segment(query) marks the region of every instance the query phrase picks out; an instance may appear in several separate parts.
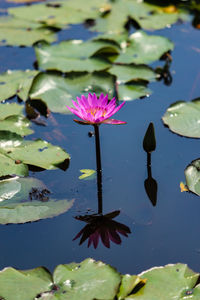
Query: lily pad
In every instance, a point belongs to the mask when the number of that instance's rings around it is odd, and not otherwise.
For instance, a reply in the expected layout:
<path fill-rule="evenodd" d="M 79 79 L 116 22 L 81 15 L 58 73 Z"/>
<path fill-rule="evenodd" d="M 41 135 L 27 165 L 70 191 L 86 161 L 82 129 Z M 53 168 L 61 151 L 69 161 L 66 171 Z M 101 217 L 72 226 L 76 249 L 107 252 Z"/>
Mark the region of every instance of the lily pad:
<path fill-rule="evenodd" d="M 110 8 L 110 12 L 105 16 L 104 15 L 96 20 L 96 24 L 93 29 L 100 32 L 109 32 L 121 33 L 124 29 L 124 27 L 130 19 L 134 20 L 140 26 L 145 29 L 159 29 L 167 27 L 176 22 L 180 19 L 186 19 L 186 14 L 182 11 L 178 10 L 175 6 L 167 7 L 152 5 L 143 1 L 129 0 L 122 0 L 113 2 Z"/>
<path fill-rule="evenodd" d="M 22 163 L 16 163 L 16 161 L 8 157 L 0 152 L 0 177 L 6 176 L 9 175 L 15 175 L 28 176 L 28 166 Z M 1 151 L 1 147 L 0 149 Z"/>
<path fill-rule="evenodd" d="M 138 84 L 121 84 L 119 85 L 118 86 L 118 96 L 119 100 L 129 101 L 140 98 L 141 97 L 149 96 L 152 92 L 144 85 Z"/>
<path fill-rule="evenodd" d="M 124 83 L 132 81 L 144 80 L 147 81 L 155 81 L 157 76 L 157 74 L 150 68 L 146 66 L 140 65 L 125 65 L 121 64 L 117 65 L 118 64 L 114 65 L 109 69 L 109 73 L 116 76 L 117 77 L 117 81 L 120 85 L 120 83 Z"/>
<path fill-rule="evenodd" d="M 28 172 L 27 165 L 33 165 L 41 168 L 50 170 L 60 168 L 66 169 L 70 158 L 69 154 L 61 148 L 53 145 L 42 140 L 29 141 L 25 141 L 18 135 L 14 133 L 7 131 L 0 131 L 0 152 L 1 156 L 0 165 L 0 176 L 13 175 L 22 175 L 26 176 Z M 63 164 L 67 165 L 64 168 Z"/>
<path fill-rule="evenodd" d="M 109 67 L 110 63 L 104 59 L 93 56 L 99 54 L 113 53 L 117 54 L 119 52 L 119 48 L 111 43 L 107 42 L 99 41 L 92 41 L 84 42 L 81 40 L 72 40 L 70 41 L 64 41 L 57 45 L 52 46 L 45 43 L 41 43 L 35 48 L 37 60 L 40 68 L 47 70 L 59 70 L 63 72 L 81 72 L 85 71 L 90 72 L 96 71 L 103 70 Z"/>
<path fill-rule="evenodd" d="M 17 115 L 21 115 L 23 110 L 23 106 L 20 105 L 15 103 L 3 103 L 5 104 L 0 103 L 0 120 L 2 120 L 10 116 Z"/>
<path fill-rule="evenodd" d="M 120 274 L 114 269 L 108 265 L 101 262 L 97 262 L 92 259 L 87 259 L 78 265 L 74 263 L 67 265 L 59 265 L 55 270 L 53 276 L 55 286 L 59 288 L 53 295 L 59 299 L 73 300 L 82 299 L 87 300 L 100 299 L 104 300 L 110 299 L 114 299 L 117 290 L 121 280 Z M 52 293 L 42 293 L 38 300 L 46 299 L 52 299 Z"/>
<path fill-rule="evenodd" d="M 44 300 L 76 300 L 80 299 L 89 300 L 98 299 L 105 300 L 122 299 L 126 300 L 131 299 L 151 300 L 160 299 L 164 300 L 175 299 L 187 299 L 198 300 L 200 293 L 200 285 L 195 286 L 198 280 L 199 274 L 192 271 L 185 265 L 181 264 L 169 265 L 162 267 L 156 267 L 142 273 L 140 277 L 128 274 L 123 276 L 110 266 L 98 261 L 89 258 L 80 263 L 72 263 L 57 266 L 52 276 L 48 270 L 42 267 L 27 271 L 19 271 L 9 267 L 0 271 L 0 296 L 7 300 L 30 300 L 35 299 Z"/>
<path fill-rule="evenodd" d="M 108 94 L 111 99 L 114 93 L 114 77 L 106 73 L 79 74 L 69 74 L 65 78 L 57 74 L 40 73 L 35 79 L 32 86 L 30 93 L 31 103 L 35 100 L 39 99 L 46 103 L 49 109 L 53 112 L 68 114 L 71 113 L 66 107 L 66 105 L 72 106 L 72 99 L 76 100 L 76 97 L 90 92 L 94 92 L 99 96 L 101 93 Z"/>
<path fill-rule="evenodd" d="M 126 300 L 130 299 L 145 300 L 152 300 L 159 299 L 166 300 L 173 299 L 197 299 L 196 296 L 193 298 L 193 294 L 200 296 L 199 292 L 199 287 L 194 288 L 198 280 L 199 274 L 194 272 L 185 265 L 183 264 L 176 264 L 174 265 L 167 265 L 164 267 L 156 267 L 146 271 L 138 275 L 139 277 L 147 280 L 145 286 L 139 290 L 136 294 L 131 295 L 125 298 Z"/>
<path fill-rule="evenodd" d="M 193 161 L 192 161 L 187 167 L 185 170 L 186 183 L 188 190 L 200 196 L 200 159 L 198 159 Z"/>
<path fill-rule="evenodd" d="M 16 223 L 23 223 L 53 217 L 65 212 L 70 209 L 73 204 L 73 200 L 70 201 L 66 200 L 55 200 L 50 198 L 50 193 L 42 182 L 34 178 L 16 178 L 12 179 L 0 181 L 0 224 Z"/>
<path fill-rule="evenodd" d="M 32 132 L 34 131 L 29 128 L 30 122 L 29 120 L 20 115 L 16 115 L 12 116 L 9 116 L 3 120 L 0 120 L 0 131 L 9 131 L 13 132 L 22 136 L 28 135 L 34 133 Z"/>
<path fill-rule="evenodd" d="M 138 31 L 134 33 L 129 37 L 129 44 L 128 42 L 126 46 L 125 44 L 123 50 L 121 53 L 114 62 L 129 64 L 129 63 L 144 64 L 150 63 L 159 59 L 162 55 L 168 51 L 173 49 L 173 43 L 166 38 L 161 36 L 149 35 L 141 31 Z"/>
<path fill-rule="evenodd" d="M 85 5 L 73 3 L 73 1 L 55 1 L 51 4 L 52 3 L 37 4 L 30 7 L 25 6 L 21 7 L 9 8 L 8 10 L 10 14 L 18 18 L 47 25 L 48 26 L 52 26 L 58 28 L 65 28 L 69 24 L 75 24 L 84 22 L 87 19 L 92 19 L 96 18 L 100 16 L 100 12 L 99 8 L 104 4 L 99 2 L 97 6 L 95 0 L 93 4 L 91 1 Z"/>
<path fill-rule="evenodd" d="M 181 101 L 173 103 L 167 110 L 162 118 L 164 124 L 168 126 L 170 130 L 180 135 L 193 138 L 200 138 L 200 100 L 199 98 L 189 102 Z"/>
<path fill-rule="evenodd" d="M 30 22 L 26 22 L 26 20 L 21 20 L 16 18 L 12 18 L 8 17 L 9 18 L 2 17 L 4 18 L 0 18 L 0 26 L 4 29 L 0 31 L 0 46 L 4 46 L 8 45 L 13 46 L 31 46 L 36 42 L 42 40 L 44 40 L 50 43 L 54 41 L 56 41 L 56 36 L 52 31 L 47 28 L 38 28 L 38 25 L 34 23 L 33 24 Z"/>
<path fill-rule="evenodd" d="M 27 100 L 30 87 L 34 78 L 38 73 L 38 71 L 33 71 L 29 70 L 23 71 L 14 71 L 8 70 L 7 72 L 0 74 L 0 101 L 2 101 L 10 98 L 16 95 L 22 100 Z"/>
<path fill-rule="evenodd" d="M 128 274 L 124 275 L 123 275 L 119 291 L 117 295 L 119 297 L 116 299 L 120 300 L 124 300 L 124 298 L 130 294 L 133 290 L 135 287 L 140 285 L 141 287 L 146 284 L 146 280 L 142 279 L 139 277 L 135 275 L 131 275 Z"/>
<path fill-rule="evenodd" d="M 9 267 L 4 269 L 0 271 L 0 297 L 7 300 L 33 300 L 38 294 L 43 292 L 49 289 L 52 283 L 51 275 L 46 269 L 42 267 L 27 271 L 19 271 L 13 268 Z"/>

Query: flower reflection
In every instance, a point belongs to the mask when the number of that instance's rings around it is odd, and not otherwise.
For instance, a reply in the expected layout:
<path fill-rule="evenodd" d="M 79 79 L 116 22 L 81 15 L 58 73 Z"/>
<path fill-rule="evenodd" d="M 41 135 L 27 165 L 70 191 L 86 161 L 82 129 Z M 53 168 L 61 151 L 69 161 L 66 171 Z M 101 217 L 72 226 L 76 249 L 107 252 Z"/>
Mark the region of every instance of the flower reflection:
<path fill-rule="evenodd" d="M 131 233 L 130 228 L 125 225 L 121 223 L 114 221 L 113 219 L 120 214 L 120 210 L 118 210 L 105 215 L 99 214 L 88 215 L 82 216 L 76 216 L 75 219 L 88 223 L 75 237 L 73 240 L 80 238 L 79 246 L 83 243 L 88 239 L 88 246 L 89 248 L 92 243 L 94 247 L 96 249 L 98 245 L 99 241 L 100 238 L 105 247 L 110 248 L 110 241 L 111 241 L 116 244 L 121 244 L 121 241 L 120 234 L 126 237 Z"/>

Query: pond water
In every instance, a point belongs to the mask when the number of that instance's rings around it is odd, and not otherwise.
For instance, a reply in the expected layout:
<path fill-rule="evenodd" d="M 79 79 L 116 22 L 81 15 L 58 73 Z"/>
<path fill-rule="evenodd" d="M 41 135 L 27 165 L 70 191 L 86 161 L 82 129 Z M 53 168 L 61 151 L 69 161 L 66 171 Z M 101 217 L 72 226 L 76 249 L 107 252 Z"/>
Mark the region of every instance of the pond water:
<path fill-rule="evenodd" d="M 180 100 L 188 101 L 200 96 L 200 33 L 188 23 L 177 24 L 169 28 L 153 32 L 169 38 L 174 42 L 175 48 L 171 55 L 173 59 L 170 69 L 173 80 L 169 87 L 162 82 L 157 82 L 150 84 L 153 94 L 147 98 L 128 102 L 116 115 L 117 119 L 127 121 L 127 125 L 121 126 L 100 125 L 100 130 L 102 169 L 103 212 L 107 213 L 120 210 L 120 214 L 115 220 L 128 226 L 132 232 L 127 238 L 122 236 L 122 245 L 112 243 L 109 249 L 103 246 L 101 241 L 96 249 L 87 247 L 87 241 L 79 246 L 79 240 L 72 240 L 83 227 L 85 223 L 75 219 L 76 216 L 97 212 L 98 204 L 96 180 L 79 180 L 80 169 L 96 169 L 95 142 L 94 137 L 89 137 L 88 132 L 94 129 L 90 126 L 81 126 L 75 123 L 72 115 L 53 114 L 46 120 L 47 126 L 32 125 L 35 133 L 28 138 L 42 138 L 67 150 L 71 157 L 69 168 L 65 172 L 60 170 L 37 172 L 30 172 L 30 176 L 35 177 L 43 181 L 52 193 L 54 198 L 63 199 L 75 199 L 73 207 L 66 213 L 54 218 L 28 224 L 0 226 L 1 253 L 0 260 L 0 269 L 6 266 L 12 266 L 19 269 L 28 269 L 42 265 L 52 270 L 56 265 L 73 261 L 79 262 L 88 257 L 103 261 L 116 267 L 120 272 L 136 274 L 153 266 L 179 262 L 186 263 L 195 271 L 199 271 L 200 245 L 199 235 L 200 227 L 200 199 L 192 193 L 180 193 L 180 182 L 185 181 L 184 172 L 185 167 L 193 160 L 199 157 L 199 139 L 188 139 L 172 133 L 163 124 L 161 118 L 170 104 Z M 152 205 L 145 191 L 144 182 L 147 177 L 146 155 L 142 146 L 144 134 L 150 122 L 154 122 L 157 144 L 156 151 L 152 153 L 152 176 L 157 181 L 158 189 L 156 206 Z M 0 54 L 1 63 L 0 68 L 1 72 L 11 69 L 32 69 L 36 57 L 32 48 L 0 47 Z M 59 34 L 60 40 L 72 38 L 88 39 L 93 35 L 81 25 L 72 27 Z M 162 63 L 158 62 L 152 66 L 154 67 Z"/>

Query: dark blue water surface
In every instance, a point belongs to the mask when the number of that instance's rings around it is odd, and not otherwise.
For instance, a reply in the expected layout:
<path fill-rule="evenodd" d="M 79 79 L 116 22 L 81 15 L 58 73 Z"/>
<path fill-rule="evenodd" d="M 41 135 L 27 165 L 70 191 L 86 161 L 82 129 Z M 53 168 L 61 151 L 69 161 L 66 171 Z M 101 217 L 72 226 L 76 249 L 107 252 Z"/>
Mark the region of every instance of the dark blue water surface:
<path fill-rule="evenodd" d="M 193 160 L 200 156 L 200 147 L 199 140 L 185 138 L 174 134 L 164 127 L 161 118 L 170 104 L 178 100 L 190 100 L 200 96 L 200 32 L 192 27 L 190 23 L 176 25 L 154 33 L 168 37 L 174 42 L 175 48 L 172 53 L 173 61 L 171 67 L 173 82 L 169 87 L 160 82 L 153 83 L 149 86 L 154 92 L 149 98 L 127 102 L 123 109 L 117 113 L 116 118 L 127 121 L 127 125 L 121 126 L 100 126 L 103 178 L 103 209 L 105 213 L 120 209 L 121 213 L 115 220 L 129 226 L 132 232 L 128 238 L 122 238 L 122 245 L 116 245 L 112 243 L 109 250 L 100 243 L 96 250 L 92 247 L 87 248 L 87 242 L 80 246 L 78 240 L 71 241 L 85 224 L 73 218 L 77 215 L 84 214 L 90 208 L 94 213 L 97 208 L 97 195 L 96 180 L 82 181 L 78 179 L 80 169 L 96 169 L 94 137 L 88 138 L 88 131 L 93 129 L 89 126 L 80 126 L 73 122 L 73 116 L 67 115 L 53 114 L 47 121 L 47 127 L 32 125 L 35 132 L 30 138 L 41 138 L 65 148 L 71 156 L 70 166 L 66 172 L 59 170 L 36 173 L 30 172 L 30 176 L 36 177 L 43 181 L 52 192 L 54 198 L 76 199 L 71 210 L 64 214 L 54 218 L 21 225 L 0 226 L 0 268 L 11 266 L 21 269 L 28 269 L 43 265 L 52 270 L 58 264 L 74 261 L 78 262 L 88 257 L 103 261 L 116 267 L 122 273 L 138 273 L 153 266 L 179 262 L 186 263 L 196 271 L 200 271 L 200 198 L 190 193 L 180 193 L 180 181 L 184 181 L 184 169 Z M 157 145 L 156 151 L 152 155 L 152 174 L 158 185 L 157 205 L 153 207 L 145 192 L 144 181 L 147 177 L 146 162 L 146 154 L 143 150 L 142 145 L 144 135 L 150 121 L 154 123 L 156 133 Z M 32 69 L 36 57 L 32 48 L 0 47 L 0 72 L 9 69 Z M 78 38 L 86 39 L 92 36 L 83 26 L 74 26 L 60 34 L 60 39 Z"/>

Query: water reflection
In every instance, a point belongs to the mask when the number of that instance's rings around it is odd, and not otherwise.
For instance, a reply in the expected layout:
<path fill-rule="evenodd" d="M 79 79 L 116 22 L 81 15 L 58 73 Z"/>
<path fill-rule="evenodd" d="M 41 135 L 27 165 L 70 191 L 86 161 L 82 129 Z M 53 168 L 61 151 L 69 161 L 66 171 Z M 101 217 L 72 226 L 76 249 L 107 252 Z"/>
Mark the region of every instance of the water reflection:
<path fill-rule="evenodd" d="M 105 247 L 110 248 L 110 241 L 111 241 L 116 244 L 121 244 L 121 241 L 120 234 L 126 237 L 131 233 L 130 228 L 125 225 L 114 220 L 113 219 L 119 215 L 120 211 L 118 210 L 104 215 L 98 214 L 89 215 L 81 216 L 76 216 L 75 219 L 82 221 L 87 223 L 87 225 L 77 234 L 73 240 L 75 240 L 79 238 L 80 237 L 81 238 L 79 244 L 80 245 L 86 241 L 88 238 L 88 247 L 93 244 L 94 248 L 96 249 L 98 245 L 100 239 L 100 237 L 102 242 Z"/>
<path fill-rule="evenodd" d="M 156 180 L 152 177 L 151 157 L 151 153 L 156 150 L 156 143 L 155 132 L 153 123 L 150 123 L 144 137 L 143 144 L 143 149 L 146 151 L 147 155 L 147 171 L 148 177 L 144 182 L 145 192 L 146 190 L 147 195 L 153 206 L 156 206 L 157 200 L 157 189 L 158 189 Z"/>
<path fill-rule="evenodd" d="M 114 243 L 119 245 L 122 241 L 121 242 L 120 234 L 126 237 L 131 233 L 130 229 L 125 225 L 114 220 L 112 220 L 120 214 L 119 210 L 114 211 L 107 214 L 103 214 L 103 208 L 102 185 L 102 176 L 101 159 L 100 144 L 99 133 L 99 129 L 98 124 L 94 126 L 95 133 L 96 157 L 97 182 L 97 187 L 98 209 L 98 213 L 89 215 L 88 214 L 81 216 L 76 216 L 75 219 L 88 223 L 82 229 L 75 237 L 73 241 L 80 238 L 79 245 L 83 244 L 88 238 L 88 247 L 93 244 L 94 248 L 96 249 L 99 243 L 100 239 L 105 247 L 110 248 L 110 240 Z"/>

